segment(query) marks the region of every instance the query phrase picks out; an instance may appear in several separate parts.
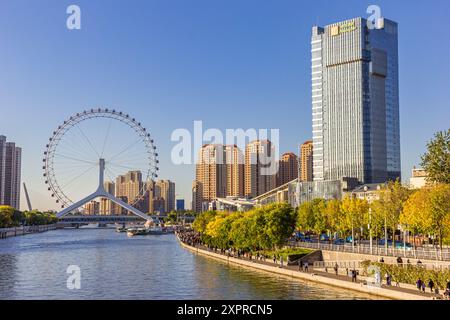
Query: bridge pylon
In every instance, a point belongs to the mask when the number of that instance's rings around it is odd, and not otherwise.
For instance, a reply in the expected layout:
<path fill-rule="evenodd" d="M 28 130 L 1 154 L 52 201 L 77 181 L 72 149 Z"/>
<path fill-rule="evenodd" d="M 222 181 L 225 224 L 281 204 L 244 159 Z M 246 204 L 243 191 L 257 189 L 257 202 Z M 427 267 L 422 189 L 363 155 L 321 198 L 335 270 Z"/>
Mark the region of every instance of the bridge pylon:
<path fill-rule="evenodd" d="M 121 200 L 122 199 L 117 198 L 109 193 L 104 189 L 104 182 L 105 160 L 101 158 L 99 160 L 99 184 L 97 190 L 93 193 L 64 209 L 57 214 L 57 218 L 61 218 L 73 211 L 81 207 L 91 201 L 99 197 L 106 198 L 110 200 L 121 207 L 142 218 L 146 220 L 151 220 L 151 218 L 144 213 Z"/>

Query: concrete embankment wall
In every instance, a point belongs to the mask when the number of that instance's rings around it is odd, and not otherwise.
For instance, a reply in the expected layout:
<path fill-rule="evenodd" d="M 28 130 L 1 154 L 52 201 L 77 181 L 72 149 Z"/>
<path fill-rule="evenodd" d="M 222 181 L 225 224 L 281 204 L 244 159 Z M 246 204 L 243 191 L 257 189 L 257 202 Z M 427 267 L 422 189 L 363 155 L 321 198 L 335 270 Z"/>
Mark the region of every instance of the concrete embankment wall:
<path fill-rule="evenodd" d="M 345 281 L 322 276 L 311 273 L 306 273 L 277 267 L 239 259 L 233 257 L 229 257 L 195 247 L 190 246 L 180 241 L 180 243 L 184 248 L 201 255 L 207 256 L 238 265 L 251 268 L 265 271 L 294 278 L 333 286 L 345 289 L 352 290 L 384 298 L 400 300 L 418 300 L 429 299 L 423 296 L 397 291 L 381 288 L 368 286 L 360 283 L 354 283 L 349 281 Z"/>
<path fill-rule="evenodd" d="M 45 232 L 50 230 L 54 230 L 58 228 L 57 224 L 53 224 L 49 225 L 29 226 L 14 227 L 12 228 L 0 228 L 0 239 L 28 234 Z"/>

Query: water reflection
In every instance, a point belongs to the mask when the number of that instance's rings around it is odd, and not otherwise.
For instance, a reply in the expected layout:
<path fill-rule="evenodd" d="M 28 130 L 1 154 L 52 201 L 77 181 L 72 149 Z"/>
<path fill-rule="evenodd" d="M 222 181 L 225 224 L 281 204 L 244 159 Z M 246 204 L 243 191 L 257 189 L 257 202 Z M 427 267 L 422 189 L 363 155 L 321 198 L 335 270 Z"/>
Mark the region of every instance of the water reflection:
<path fill-rule="evenodd" d="M 117 233 L 112 229 L 80 230 L 58 230 L 45 233 L 7 239 L 0 241 L 0 299 L 231 299 L 368 299 L 366 295 L 291 279 L 290 277 L 274 276 L 262 271 L 251 270 L 196 255 L 180 247 L 173 235 L 126 238 L 125 234 Z M 66 270 L 69 265 L 78 265 L 81 270 L 81 290 L 70 290 L 66 288 L 67 275 Z"/>

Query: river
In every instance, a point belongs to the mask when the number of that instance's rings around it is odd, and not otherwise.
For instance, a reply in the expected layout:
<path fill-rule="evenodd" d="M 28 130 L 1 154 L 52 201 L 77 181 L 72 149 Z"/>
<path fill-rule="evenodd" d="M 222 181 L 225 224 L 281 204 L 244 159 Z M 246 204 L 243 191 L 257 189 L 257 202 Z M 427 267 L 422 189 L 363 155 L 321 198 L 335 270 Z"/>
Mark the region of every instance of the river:
<path fill-rule="evenodd" d="M 0 299 L 188 299 L 297 299 L 301 300 L 314 299 L 367 299 L 372 298 L 364 294 L 306 282 L 230 265 L 223 262 L 196 255 L 182 248 L 178 243 L 174 235 L 128 237 L 123 233 L 118 233 L 113 229 L 93 229 L 63 229 L 0 240 Z M 71 265 L 78 266 L 81 274 L 80 281 L 80 289 L 67 289 L 67 280 L 69 276 L 66 269 Z"/>

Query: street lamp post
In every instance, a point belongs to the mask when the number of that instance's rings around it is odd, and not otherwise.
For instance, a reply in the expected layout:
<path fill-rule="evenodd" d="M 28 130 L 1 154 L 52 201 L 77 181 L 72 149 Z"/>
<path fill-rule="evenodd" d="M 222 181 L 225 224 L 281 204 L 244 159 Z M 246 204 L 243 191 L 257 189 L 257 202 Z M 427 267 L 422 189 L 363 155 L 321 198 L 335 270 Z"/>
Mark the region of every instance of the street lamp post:
<path fill-rule="evenodd" d="M 369 221 L 368 225 L 369 233 L 369 246 L 370 254 L 374 253 L 373 252 L 373 247 L 372 230 L 372 209 L 369 204 Z M 368 192 L 368 187 L 366 186 L 364 186 L 364 200 L 367 200 L 366 195 L 367 190 Z"/>
<path fill-rule="evenodd" d="M 369 242 L 370 250 L 370 254 L 373 254 L 373 248 L 372 231 L 372 209 L 373 208 L 369 207 L 369 223 L 368 227 L 369 231 L 369 235 L 370 243 Z"/>

